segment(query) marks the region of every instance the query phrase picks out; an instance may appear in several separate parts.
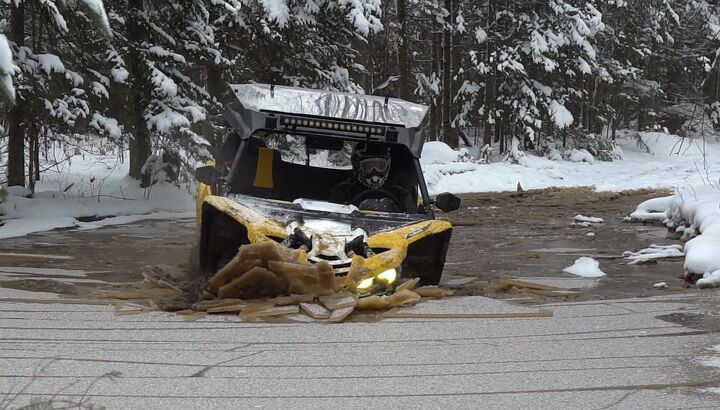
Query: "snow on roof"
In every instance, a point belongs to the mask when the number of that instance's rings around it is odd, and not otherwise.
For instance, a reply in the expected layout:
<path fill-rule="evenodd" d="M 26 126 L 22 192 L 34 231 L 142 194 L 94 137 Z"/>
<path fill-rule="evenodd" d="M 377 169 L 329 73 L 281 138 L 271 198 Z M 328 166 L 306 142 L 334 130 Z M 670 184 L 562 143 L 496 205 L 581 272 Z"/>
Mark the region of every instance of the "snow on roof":
<path fill-rule="evenodd" d="M 415 128 L 420 127 L 429 107 L 394 98 L 390 98 L 386 101 L 385 97 L 282 86 L 273 86 L 266 84 L 240 84 L 230 86 L 241 104 L 247 109 L 255 111 L 269 111 L 361 121 L 399 125 L 408 128 Z"/>

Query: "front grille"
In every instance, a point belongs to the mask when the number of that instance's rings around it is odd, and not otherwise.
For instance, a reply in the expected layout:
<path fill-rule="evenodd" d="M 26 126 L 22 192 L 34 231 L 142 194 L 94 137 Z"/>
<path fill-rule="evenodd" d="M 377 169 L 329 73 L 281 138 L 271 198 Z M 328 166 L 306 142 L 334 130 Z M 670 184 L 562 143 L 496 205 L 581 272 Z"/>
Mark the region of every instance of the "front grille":
<path fill-rule="evenodd" d="M 333 260 L 326 259 L 325 257 L 321 257 L 309 256 L 308 258 L 311 263 L 328 262 L 333 268 L 334 273 L 339 276 L 345 276 L 349 271 L 351 266 L 352 260 L 350 259 L 338 259 L 336 258 Z"/>

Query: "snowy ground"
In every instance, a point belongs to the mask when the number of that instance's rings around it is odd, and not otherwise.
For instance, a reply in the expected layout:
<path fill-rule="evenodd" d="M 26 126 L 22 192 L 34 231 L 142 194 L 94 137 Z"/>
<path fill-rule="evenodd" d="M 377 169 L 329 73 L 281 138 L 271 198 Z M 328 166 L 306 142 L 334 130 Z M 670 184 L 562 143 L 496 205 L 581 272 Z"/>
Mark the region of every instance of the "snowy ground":
<path fill-rule="evenodd" d="M 42 179 L 36 186 L 36 192 L 33 198 L 26 198 L 27 190 L 9 187 L 7 199 L 0 204 L 0 220 L 5 223 L 0 228 L 0 238 L 23 236 L 27 234 L 61 228 L 91 229 L 103 226 L 133 222 L 138 220 L 189 217 L 194 217 L 193 187 L 157 184 L 150 189 L 142 189 L 137 182 L 129 178 L 127 155 L 124 163 L 118 160 L 115 155 L 72 155 L 69 161 L 61 150 L 54 153 L 61 163 L 44 172 Z M 103 218 L 99 221 L 81 222 L 95 217 Z"/>
<path fill-rule="evenodd" d="M 710 136 L 704 144 L 702 140 L 692 141 L 675 136 L 659 133 L 642 133 L 642 138 L 651 152 L 639 146 L 634 136 L 621 134 L 617 142 L 623 153 L 623 159 L 610 162 L 589 159 L 577 152 L 573 155 L 568 154 L 575 162 L 567 160 L 555 160 L 528 155 L 520 159 L 521 165 L 504 162 L 496 162 L 489 164 L 476 164 L 469 162 L 456 162 L 457 153 L 443 143 L 433 142 L 425 144 L 422 161 L 426 180 L 431 193 L 449 192 L 462 193 L 516 190 L 518 183 L 525 189 L 537 189 L 549 187 L 594 186 L 599 190 L 612 191 L 641 188 L 675 188 L 704 184 L 709 180 L 717 182 L 720 175 L 720 163 L 712 159 L 720 158 L 720 143 Z"/>
<path fill-rule="evenodd" d="M 621 133 L 618 143 L 623 152 L 623 159 L 610 162 L 594 160 L 576 151 L 567 153 L 568 160 L 555 160 L 529 155 L 522 157 L 519 164 L 500 162 L 485 164 L 458 161 L 458 153 L 444 144 L 436 142 L 427 143 L 421 160 L 429 190 L 434 194 L 445 192 L 461 193 L 516 190 L 519 183 L 525 189 L 543 188 L 553 186 L 594 186 L 599 190 L 618 190 L 649 187 L 665 187 L 677 189 L 715 180 L 720 176 L 720 163 L 706 160 L 720 157 L 720 144 L 713 139 L 707 142 L 684 140 L 678 137 L 659 133 L 644 133 L 642 138 L 651 152 L 639 147 L 635 138 Z M 127 177 L 128 163 L 117 161 L 115 152 L 106 155 L 71 155 L 56 149 L 55 154 L 60 164 L 44 172 L 42 181 L 37 185 L 34 199 L 24 198 L 26 191 L 10 189 L 10 194 L 4 203 L 0 203 L 0 217 L 5 223 L 0 229 L 0 238 L 23 236 L 30 233 L 60 228 L 73 228 L 90 229 L 100 226 L 153 218 L 193 217 L 193 187 L 160 184 L 147 191 Z M 105 219 L 89 223 L 79 221 L 98 216 Z"/>

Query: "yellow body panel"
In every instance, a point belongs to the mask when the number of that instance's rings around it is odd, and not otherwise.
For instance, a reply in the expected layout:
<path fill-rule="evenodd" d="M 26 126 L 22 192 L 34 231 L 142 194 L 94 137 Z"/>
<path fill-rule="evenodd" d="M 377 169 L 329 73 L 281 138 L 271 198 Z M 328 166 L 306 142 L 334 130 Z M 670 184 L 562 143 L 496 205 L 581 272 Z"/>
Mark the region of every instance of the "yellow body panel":
<path fill-rule="evenodd" d="M 452 225 L 448 221 L 438 220 L 427 220 L 388 231 L 380 232 L 369 237 L 367 241 L 370 248 L 383 248 L 389 250 L 367 258 L 356 256 L 352 258 L 351 268 L 345 280 L 344 286 L 353 286 L 366 278 L 373 277 L 389 269 L 395 269 L 401 266 L 407 255 L 408 247 L 413 243 L 426 237 L 452 229 Z M 228 198 L 206 194 L 201 197 L 205 191 L 201 185 L 201 190 L 198 195 L 198 209 L 202 208 L 202 203 L 207 203 L 219 211 L 231 217 L 247 228 L 249 242 L 254 243 L 265 241 L 274 241 L 269 237 L 282 238 L 287 238 L 287 233 L 284 226 L 278 222 L 264 217 L 251 209 Z M 198 211 L 198 227 L 202 224 L 200 211 Z"/>
<path fill-rule="evenodd" d="M 274 188 L 273 171 L 273 150 L 269 148 L 259 148 L 258 159 L 253 187 L 270 189 Z"/>
<path fill-rule="evenodd" d="M 244 226 L 247 230 L 248 238 L 251 243 L 256 243 L 266 241 L 273 241 L 270 237 L 285 238 L 287 234 L 284 226 L 277 222 L 267 218 L 244 206 L 228 198 L 217 196 L 209 196 L 203 201 L 212 206 L 224 214 L 230 216 Z"/>
<path fill-rule="evenodd" d="M 399 244 L 409 245 L 414 242 L 428 236 L 442 232 L 452 228 L 452 226 L 449 222 L 441 220 L 427 220 L 399 228 L 391 231 L 381 232 L 371 236 L 368 239 L 368 245 L 372 248 L 386 248 L 391 249 L 395 247 Z"/>

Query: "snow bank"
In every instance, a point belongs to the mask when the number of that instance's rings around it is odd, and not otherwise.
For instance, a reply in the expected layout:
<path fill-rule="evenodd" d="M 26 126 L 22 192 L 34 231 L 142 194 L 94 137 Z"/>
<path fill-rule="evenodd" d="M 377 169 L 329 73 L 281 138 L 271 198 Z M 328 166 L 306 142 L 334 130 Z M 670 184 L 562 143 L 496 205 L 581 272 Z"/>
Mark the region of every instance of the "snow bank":
<path fill-rule="evenodd" d="M 668 197 L 654 198 L 646 201 L 640 204 L 635 211 L 630 214 L 630 219 L 636 221 L 664 221 L 667 217 L 667 209 L 672 200 L 672 196 Z"/>
<path fill-rule="evenodd" d="M 688 275 L 704 275 L 703 285 L 720 284 L 716 277 L 716 271 L 720 271 L 720 214 L 720 188 L 713 186 L 700 186 L 700 187 L 680 189 L 676 195 L 659 199 L 648 204 L 648 200 L 641 204 L 633 214 L 650 215 L 657 219 L 661 214 L 665 215 L 664 223 L 670 228 L 680 232 L 687 241 L 684 248 L 685 258 L 684 268 Z M 665 211 L 658 210 L 665 204 Z"/>
<path fill-rule="evenodd" d="M 720 283 L 720 270 L 717 271 L 706 273 L 697 281 L 697 285 L 702 288 L 713 287 L 717 287 Z"/>
<path fill-rule="evenodd" d="M 595 159 L 587 150 L 583 149 L 571 149 L 568 154 L 568 160 L 575 163 L 584 162 L 591 164 L 595 164 Z"/>
<path fill-rule="evenodd" d="M 578 276 L 589 278 L 594 278 L 599 277 L 606 276 L 606 274 L 600 270 L 598 261 L 592 258 L 588 257 L 582 257 L 577 259 L 573 265 L 567 268 L 563 269 L 564 272 L 572 274 Z"/>
<path fill-rule="evenodd" d="M 686 238 L 692 238 L 685 245 L 686 258 L 684 267 L 686 272 L 694 274 L 705 274 L 720 270 L 720 218 L 720 188 L 707 186 L 699 188 L 682 190 L 674 196 L 667 210 L 668 216 L 667 223 L 669 227 L 689 227 L 684 230 Z"/>
<path fill-rule="evenodd" d="M 446 164 L 456 162 L 458 161 L 458 153 L 445 143 L 437 141 L 432 141 L 424 144 L 420 161 L 422 165 L 437 164 Z"/>
<path fill-rule="evenodd" d="M 458 153 L 441 142 L 430 142 L 425 145 L 421 161 L 431 195 L 443 192 L 461 193 L 503 191 L 514 191 L 519 182 L 524 189 L 540 189 L 550 187 L 594 186 L 597 190 L 614 191 L 643 188 L 676 188 L 680 186 L 699 185 L 704 183 L 707 175 L 720 176 L 720 161 L 707 161 L 707 169 L 703 169 L 703 158 L 720 158 L 720 143 L 709 139 L 704 143 L 699 140 L 691 140 L 661 133 L 641 133 L 642 143 L 640 147 L 634 133 L 619 132 L 617 142 L 624 159 L 606 162 L 588 158 L 580 149 L 570 156 L 583 162 L 576 162 L 540 157 L 527 153 L 515 164 L 499 162 L 489 164 L 459 163 L 457 157 Z"/>
<path fill-rule="evenodd" d="M 14 237 L 61 228 L 75 228 L 90 229 L 109 225 L 126 223 L 146 219 L 162 219 L 194 216 L 194 191 L 192 187 L 157 184 L 148 189 L 141 188 L 138 182 L 127 177 L 128 164 L 118 162 L 115 154 L 103 155 L 70 155 L 56 167 L 46 172 L 36 186 L 36 194 L 28 199 L 29 191 L 23 188 L 10 187 L 5 201 L 0 204 L 0 239 Z M 84 223 L 82 218 L 106 218 L 96 222 Z M 66 153 L 59 151 L 52 154 L 60 158 Z"/>

